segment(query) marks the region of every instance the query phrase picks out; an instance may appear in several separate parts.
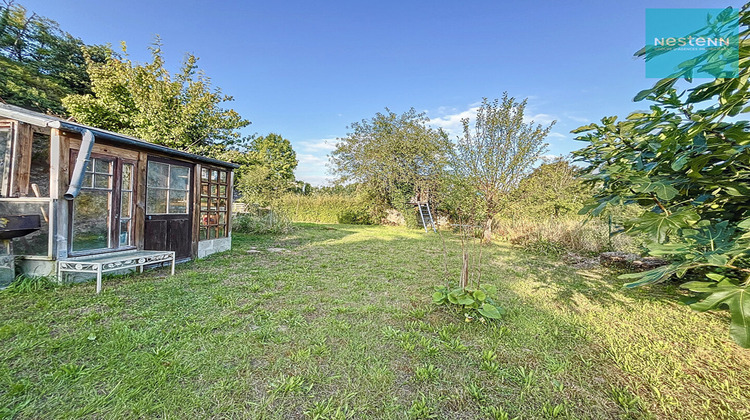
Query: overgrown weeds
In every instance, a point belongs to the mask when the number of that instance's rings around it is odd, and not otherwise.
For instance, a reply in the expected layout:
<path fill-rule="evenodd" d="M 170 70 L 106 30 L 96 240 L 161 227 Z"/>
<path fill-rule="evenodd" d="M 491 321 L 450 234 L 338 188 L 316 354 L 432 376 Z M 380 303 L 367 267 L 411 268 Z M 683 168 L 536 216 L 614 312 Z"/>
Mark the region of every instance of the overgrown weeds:
<path fill-rule="evenodd" d="M 261 234 L 285 234 L 291 232 L 293 228 L 291 221 L 284 213 L 267 209 L 257 209 L 252 212 L 236 214 L 233 218 L 233 230 L 240 233 Z"/>

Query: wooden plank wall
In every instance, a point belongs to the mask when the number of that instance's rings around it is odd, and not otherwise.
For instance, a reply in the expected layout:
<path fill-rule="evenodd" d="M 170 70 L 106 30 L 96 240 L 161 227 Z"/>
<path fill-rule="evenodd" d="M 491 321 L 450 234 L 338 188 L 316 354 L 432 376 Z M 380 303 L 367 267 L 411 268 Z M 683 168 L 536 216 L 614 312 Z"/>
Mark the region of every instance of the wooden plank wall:
<path fill-rule="evenodd" d="M 132 224 L 133 236 L 133 244 L 140 250 L 144 250 L 145 237 L 144 233 L 145 229 L 145 205 L 146 193 L 147 171 L 147 153 L 143 152 L 139 152 L 134 185 L 134 193 L 135 207 L 134 216 Z"/>
<path fill-rule="evenodd" d="M 33 126 L 19 121 L 16 125 L 16 137 L 13 148 L 13 158 L 10 197 L 25 197 L 29 195 L 29 187 L 33 134 Z"/>

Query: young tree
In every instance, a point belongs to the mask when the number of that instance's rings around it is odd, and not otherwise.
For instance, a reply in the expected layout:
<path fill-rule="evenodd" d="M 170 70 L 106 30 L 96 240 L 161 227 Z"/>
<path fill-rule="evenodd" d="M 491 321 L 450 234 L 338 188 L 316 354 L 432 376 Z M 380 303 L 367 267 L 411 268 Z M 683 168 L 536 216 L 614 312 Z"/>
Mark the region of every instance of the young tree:
<path fill-rule="evenodd" d="M 597 186 L 600 192 L 583 211 L 596 216 L 611 205 L 638 203 L 644 212 L 628 221 L 630 231 L 648 235 L 652 240 L 648 247 L 652 255 L 670 257 L 671 264 L 646 272 L 624 275 L 620 278 L 632 280 L 626 287 L 634 287 L 692 275 L 700 280 L 685 282 L 681 287 L 695 293 L 688 304 L 698 311 L 727 308 L 731 315 L 730 334 L 743 347 L 750 348 L 750 121 L 739 119 L 749 111 L 750 93 L 750 59 L 746 54 L 750 45 L 750 14 L 746 4 L 739 15 L 739 46 L 740 50 L 739 73 L 735 78 L 724 77 L 722 63 L 714 60 L 716 52 L 710 50 L 702 56 L 680 65 L 682 73 L 659 81 L 653 87 L 638 94 L 636 100 L 648 99 L 653 102 L 649 111 L 632 113 L 623 121 L 617 121 L 617 117 L 604 117 L 600 123 L 577 128 L 578 139 L 588 144 L 575 154 L 589 165 L 586 171 L 588 181 Z M 694 70 L 716 71 L 717 79 L 678 93 L 675 85 L 682 76 L 689 83 Z M 729 8 L 709 22 L 708 30 L 737 18 L 736 12 Z"/>
<path fill-rule="evenodd" d="M 197 57 L 188 54 L 179 73 L 172 75 L 165 67 L 159 39 L 151 48 L 152 62 L 144 64 L 135 64 L 128 59 L 126 46 L 123 42 L 121 56 L 110 50 L 105 62 L 98 62 L 87 52 L 85 56 L 88 74 L 91 80 L 93 94 L 71 95 L 63 99 L 64 106 L 75 119 L 83 123 L 130 135 L 155 143 L 199 154 L 214 155 L 241 141 L 239 129 L 250 124 L 234 110 L 220 108 L 223 103 L 234 99 L 230 96 L 223 95 L 220 89 L 212 87 L 210 80 L 197 67 Z"/>
<path fill-rule="evenodd" d="M 524 114 L 527 101 L 518 102 L 505 92 L 501 101 L 497 99 L 490 101 L 484 98 L 476 117 L 473 129 L 468 118 L 463 120 L 463 136 L 458 139 L 452 165 L 457 174 L 475 191 L 481 194 L 483 205 L 482 212 L 486 218 L 484 236 L 486 241 L 492 238 L 492 220 L 497 213 L 502 199 L 514 190 L 548 148 L 544 141 L 554 122 L 546 127 L 532 122 L 524 123 Z"/>
<path fill-rule="evenodd" d="M 434 192 L 437 188 L 448 161 L 452 145 L 443 131 L 426 126 L 429 120 L 424 113 L 417 113 L 413 108 L 403 114 L 399 115 L 386 108 L 386 113 L 378 113 L 371 119 L 353 123 L 349 128 L 353 131 L 340 140 L 336 148 L 330 155 L 332 172 L 339 177 L 339 183 L 358 182 L 374 200 L 376 205 L 399 209 L 405 214 L 407 201 L 421 192 Z"/>

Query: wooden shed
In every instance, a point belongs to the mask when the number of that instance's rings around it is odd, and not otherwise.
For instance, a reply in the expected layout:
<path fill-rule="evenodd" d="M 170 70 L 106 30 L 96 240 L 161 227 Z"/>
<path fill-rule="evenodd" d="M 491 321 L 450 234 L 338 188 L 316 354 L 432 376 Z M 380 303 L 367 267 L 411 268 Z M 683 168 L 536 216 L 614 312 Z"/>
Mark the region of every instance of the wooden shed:
<path fill-rule="evenodd" d="M 12 248 L 19 271 L 42 275 L 54 275 L 60 262 L 71 260 L 82 261 L 104 255 L 111 257 L 141 251 L 173 251 L 177 261 L 199 258 L 231 248 L 231 207 L 234 164 L 169 148 L 124 135 L 84 125 L 10 105 L 0 104 L 0 216 L 38 215 L 42 228 L 32 234 L 12 239 Z"/>

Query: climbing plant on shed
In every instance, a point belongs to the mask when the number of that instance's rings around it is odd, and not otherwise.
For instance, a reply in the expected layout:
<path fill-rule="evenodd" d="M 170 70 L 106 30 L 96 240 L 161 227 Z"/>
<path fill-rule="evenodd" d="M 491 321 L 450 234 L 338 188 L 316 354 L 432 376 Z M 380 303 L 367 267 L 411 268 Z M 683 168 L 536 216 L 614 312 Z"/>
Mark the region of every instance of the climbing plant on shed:
<path fill-rule="evenodd" d="M 581 211 L 597 216 L 609 205 L 636 203 L 645 208 L 641 215 L 628 221 L 626 230 L 648 235 L 652 241 L 648 247 L 651 255 L 669 257 L 671 264 L 641 273 L 627 274 L 620 277 L 631 281 L 626 287 L 642 286 L 675 278 L 687 280 L 688 273 L 698 280 L 684 282 L 681 287 L 691 292 L 690 306 L 697 310 L 728 309 L 731 315 L 730 335 L 740 346 L 750 349 L 750 123 L 742 118 L 750 111 L 749 56 L 750 15 L 746 4 L 739 13 L 739 75 L 731 79 L 711 62 L 710 51 L 697 59 L 684 63 L 675 77 L 660 80 L 652 88 L 640 92 L 634 99 L 652 101 L 648 111 L 633 113 L 620 122 L 614 117 L 603 118 L 599 124 L 590 124 L 573 131 L 588 145 L 575 153 L 579 160 L 588 163 L 585 179 L 599 188 L 597 197 Z M 691 76 L 696 69 L 716 75 L 715 79 L 679 93 L 676 85 L 681 78 L 692 84 Z M 709 23 L 708 30 L 725 23 L 736 11 L 728 9 Z M 648 55 L 643 49 L 638 55 Z"/>

